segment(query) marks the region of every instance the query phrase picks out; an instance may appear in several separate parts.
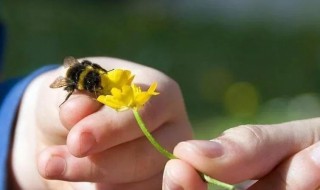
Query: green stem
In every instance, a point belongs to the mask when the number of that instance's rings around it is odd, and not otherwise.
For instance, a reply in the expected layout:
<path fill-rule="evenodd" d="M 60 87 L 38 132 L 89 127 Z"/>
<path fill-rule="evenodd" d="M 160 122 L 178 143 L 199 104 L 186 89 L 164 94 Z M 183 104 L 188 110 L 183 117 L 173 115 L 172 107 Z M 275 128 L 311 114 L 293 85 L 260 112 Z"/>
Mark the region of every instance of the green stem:
<path fill-rule="evenodd" d="M 158 151 L 169 159 L 176 159 L 176 158 L 173 154 L 169 152 L 160 145 L 154 138 L 148 130 L 145 125 L 139 113 L 136 109 L 132 109 L 136 120 L 139 126 L 143 133 L 147 138 L 149 141 Z"/>
<path fill-rule="evenodd" d="M 222 182 L 212 178 L 211 177 L 201 173 L 202 174 L 200 174 L 207 183 L 220 187 L 227 190 L 235 190 L 235 187 L 232 185 Z"/>
<path fill-rule="evenodd" d="M 143 133 L 147 138 L 152 145 L 163 155 L 167 157 L 169 159 L 176 159 L 178 158 L 162 147 L 151 134 L 147 128 L 146 127 L 137 109 L 132 109 L 133 113 L 138 124 Z M 214 179 L 204 174 L 200 173 L 201 177 L 208 183 L 215 185 L 227 190 L 233 190 L 235 189 L 233 185 L 228 184 Z"/>

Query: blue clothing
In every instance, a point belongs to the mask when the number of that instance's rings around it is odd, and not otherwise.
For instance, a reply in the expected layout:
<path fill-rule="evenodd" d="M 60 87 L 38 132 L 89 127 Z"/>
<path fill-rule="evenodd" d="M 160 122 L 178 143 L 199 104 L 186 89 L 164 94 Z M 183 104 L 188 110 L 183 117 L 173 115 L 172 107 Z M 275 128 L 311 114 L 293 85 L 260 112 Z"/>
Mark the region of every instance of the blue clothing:
<path fill-rule="evenodd" d="M 20 102 L 22 96 L 26 88 L 34 78 L 43 73 L 52 69 L 57 68 L 57 65 L 49 65 L 39 69 L 32 73 L 28 76 L 22 79 L 16 79 L 0 84 L 0 95 L 2 102 L 0 102 L 0 190 L 4 190 L 7 189 L 8 167 L 8 159 L 10 151 L 11 143 L 12 131 L 15 123 L 16 115 Z"/>

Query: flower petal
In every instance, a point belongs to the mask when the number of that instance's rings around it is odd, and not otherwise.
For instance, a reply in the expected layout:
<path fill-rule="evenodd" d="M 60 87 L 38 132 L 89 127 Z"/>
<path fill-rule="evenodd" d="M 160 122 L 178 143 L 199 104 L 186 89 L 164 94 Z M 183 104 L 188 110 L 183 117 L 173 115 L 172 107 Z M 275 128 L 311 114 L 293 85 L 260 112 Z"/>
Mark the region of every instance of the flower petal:
<path fill-rule="evenodd" d="M 160 94 L 155 91 L 157 86 L 156 82 L 152 83 L 152 84 L 147 91 L 142 91 L 140 87 L 134 84 L 131 84 L 133 78 L 130 72 L 126 72 L 125 70 L 119 70 L 113 72 L 109 81 L 111 85 L 113 80 L 114 84 L 119 85 L 119 86 L 111 88 L 109 95 L 99 96 L 98 101 L 118 111 L 121 111 L 129 109 L 138 109 L 142 107 L 152 96 Z M 128 85 L 127 82 L 130 82 Z"/>
<path fill-rule="evenodd" d="M 157 83 L 155 82 L 153 82 L 149 88 L 147 92 L 152 95 L 158 95 L 159 93 L 160 92 L 155 92 L 155 91 L 157 87 Z"/>

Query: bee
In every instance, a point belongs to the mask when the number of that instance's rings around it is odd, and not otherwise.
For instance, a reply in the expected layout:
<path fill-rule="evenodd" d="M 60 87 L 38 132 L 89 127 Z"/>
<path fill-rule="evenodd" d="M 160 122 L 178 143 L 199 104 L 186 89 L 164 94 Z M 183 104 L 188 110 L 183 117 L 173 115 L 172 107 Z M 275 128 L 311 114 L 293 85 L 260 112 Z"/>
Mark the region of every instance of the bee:
<path fill-rule="evenodd" d="M 59 76 L 50 86 L 50 88 L 59 88 L 63 87 L 68 93 L 65 99 L 60 106 L 67 101 L 72 94 L 76 90 L 82 91 L 83 90 L 88 92 L 97 96 L 100 95 L 103 88 L 101 85 L 101 75 L 109 72 L 103 68 L 99 65 L 91 62 L 87 60 L 80 62 L 74 57 L 70 56 L 65 58 L 63 64 L 65 68 L 68 68 L 65 77 Z"/>

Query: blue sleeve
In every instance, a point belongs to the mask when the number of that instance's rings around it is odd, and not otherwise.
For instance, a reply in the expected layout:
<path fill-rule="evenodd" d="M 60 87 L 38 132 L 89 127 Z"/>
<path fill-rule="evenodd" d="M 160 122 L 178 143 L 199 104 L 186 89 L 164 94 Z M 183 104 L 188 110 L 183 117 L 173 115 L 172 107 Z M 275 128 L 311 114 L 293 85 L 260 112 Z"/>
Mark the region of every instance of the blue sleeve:
<path fill-rule="evenodd" d="M 39 69 L 32 73 L 28 76 L 24 78 L 19 80 L 17 79 L 10 81 L 7 83 L 0 84 L 0 96 L 2 96 L 2 103 L 0 103 L 0 190 L 4 190 L 7 189 L 8 159 L 10 155 L 11 142 L 12 132 L 14 127 L 16 114 L 20 103 L 21 98 L 26 88 L 34 78 L 43 73 L 52 69 L 57 68 L 57 65 L 49 65 Z"/>

